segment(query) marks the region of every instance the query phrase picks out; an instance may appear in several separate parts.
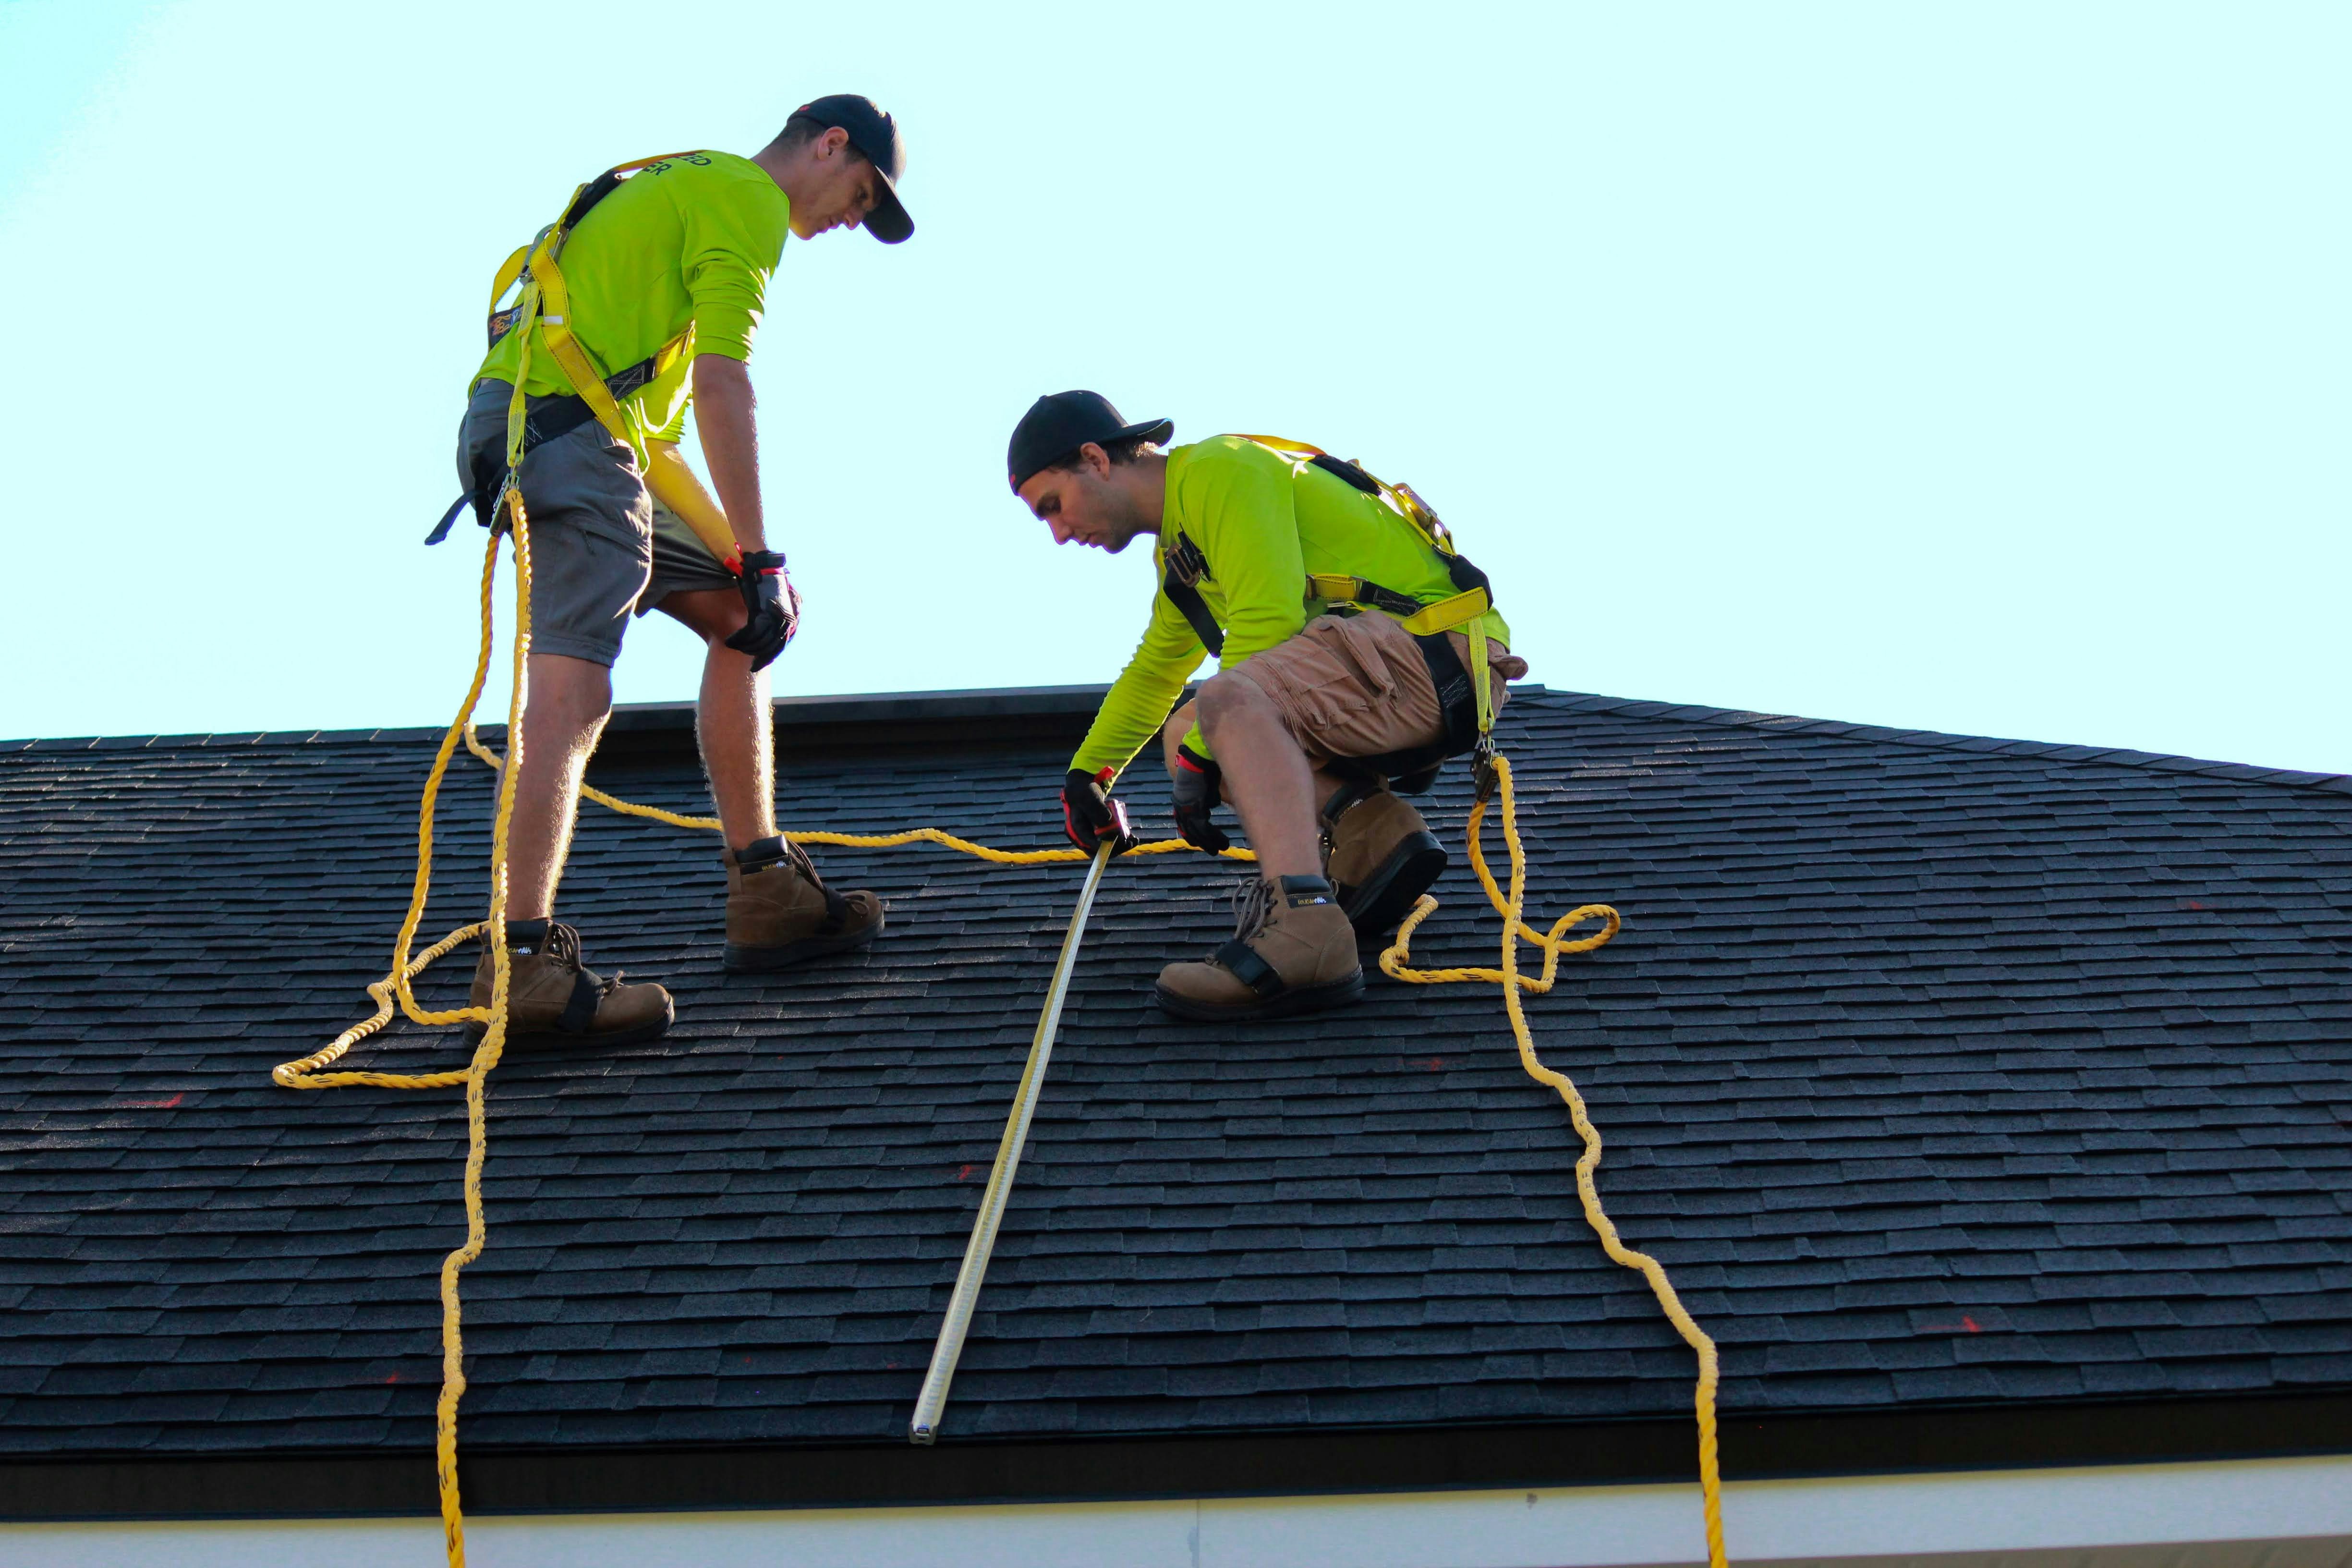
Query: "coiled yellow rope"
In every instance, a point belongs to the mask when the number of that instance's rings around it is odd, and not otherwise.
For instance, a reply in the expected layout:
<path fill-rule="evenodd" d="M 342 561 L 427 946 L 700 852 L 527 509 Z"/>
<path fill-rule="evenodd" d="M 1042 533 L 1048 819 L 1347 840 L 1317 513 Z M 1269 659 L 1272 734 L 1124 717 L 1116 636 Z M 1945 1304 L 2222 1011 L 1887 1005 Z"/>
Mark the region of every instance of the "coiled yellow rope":
<path fill-rule="evenodd" d="M 273 1081 L 297 1090 L 362 1085 L 407 1090 L 464 1086 L 467 1116 L 467 1149 L 463 1184 L 467 1237 L 441 1267 L 443 1377 L 436 1420 L 436 1480 L 450 1568 L 465 1568 L 465 1543 L 457 1466 L 457 1411 L 465 1389 L 459 1274 L 482 1252 L 487 1237 L 480 1184 L 487 1152 L 485 1093 L 488 1077 L 504 1052 L 511 959 L 504 939 L 507 849 L 518 770 L 503 764 L 520 756 L 530 639 L 531 569 L 527 513 L 518 487 L 504 494 L 512 521 L 491 532 L 479 589 L 481 633 L 476 666 L 463 705 L 443 737 L 420 800 L 416 871 L 388 973 L 366 987 L 376 1011 L 314 1054 L 273 1068 Z M 1597 949 L 1618 931 L 1619 916 L 1605 905 L 1582 905 L 1541 934 L 1524 924 L 1525 867 L 1508 763 L 1497 756 L 1502 824 L 1512 866 L 1507 896 L 1485 861 L 1480 835 L 1487 803 L 1475 805 L 1465 827 L 1471 861 L 1492 903 L 1505 917 L 1501 967 L 1416 970 L 1408 966 L 1410 936 L 1439 904 L 1423 895 L 1380 961 L 1384 973 L 1413 984 L 1477 981 L 1503 984 L 1507 1008 L 1526 1071 L 1559 1091 L 1586 1149 L 1575 1170 L 1585 1213 L 1612 1259 L 1644 1274 L 1671 1321 L 1699 1355 L 1700 1464 L 1710 1565 L 1724 1568 L 1715 1419 L 1716 1350 L 1686 1313 L 1656 1260 L 1623 1247 L 1600 1202 L 1592 1177 L 1602 1146 L 1572 1082 L 1537 1058 L 1519 994 L 1551 990 L 1561 955 Z M 409 956 L 429 891 L 435 811 L 441 784 L 459 742 L 500 773 L 494 817 L 489 919 L 458 928 L 413 958 Z M 486 1030 L 465 1068 L 419 1074 L 323 1070 L 391 1022 L 395 1005 L 419 1026 L 481 1023 Z M 515 540 L 517 623 L 506 760 L 480 742 L 472 724 L 494 649 L 493 589 L 501 533 Z M 488 1008 L 425 1009 L 415 998 L 412 983 L 432 963 L 477 936 L 485 936 L 493 960 L 493 995 Z M 796 842 L 862 848 L 930 843 L 997 864 L 1031 865 L 1088 859 L 1079 848 L 1004 851 L 926 826 L 891 834 L 793 833 Z M 612 810 L 691 829 L 719 830 L 719 820 L 637 805 L 585 785 L 582 794 Z M 1517 947 L 1524 939 L 1545 952 L 1540 979 L 1519 973 Z M 1162 854 L 1190 847 L 1178 837 L 1139 845 L 1129 854 Z M 1568 942 L 1566 931 L 1593 917 L 1607 922 L 1598 934 Z M 1223 850 L 1231 859 L 1255 860 L 1250 850 Z"/>
<path fill-rule="evenodd" d="M 1612 1260 L 1643 1275 L 1672 1325 L 1698 1357 L 1695 1399 L 1704 1517 L 1709 1568 L 1725 1568 L 1716 1405 L 1718 1369 L 1717 1347 L 1680 1302 L 1663 1266 L 1653 1258 L 1624 1246 L 1598 1194 L 1594 1174 L 1602 1154 L 1602 1142 L 1571 1079 L 1542 1063 L 1536 1051 L 1522 1004 L 1522 991 L 1544 994 L 1553 987 L 1561 955 L 1595 950 L 1612 939 L 1622 926 L 1618 912 L 1607 905 L 1587 904 L 1562 915 L 1545 934 L 1525 924 L 1526 857 L 1516 818 L 1515 793 L 1508 758 L 1494 756 L 1502 828 L 1511 864 L 1508 893 L 1499 888 L 1484 855 L 1482 831 L 1489 802 L 1482 797 L 1474 806 L 1465 828 L 1471 863 L 1494 908 L 1504 916 L 1499 967 L 1419 970 L 1409 967 L 1411 935 L 1439 904 L 1424 894 L 1401 926 L 1395 941 L 1380 957 L 1381 970 L 1399 981 L 1426 984 L 1479 982 L 1500 984 L 1524 1071 L 1558 1091 L 1585 1147 L 1574 1171 L 1585 1217 Z M 1519 973 L 1517 950 L 1522 940 L 1539 947 L 1544 955 L 1540 979 Z M 1564 941 L 1566 931 L 1592 918 L 1605 921 L 1602 930 L 1588 937 Z"/>

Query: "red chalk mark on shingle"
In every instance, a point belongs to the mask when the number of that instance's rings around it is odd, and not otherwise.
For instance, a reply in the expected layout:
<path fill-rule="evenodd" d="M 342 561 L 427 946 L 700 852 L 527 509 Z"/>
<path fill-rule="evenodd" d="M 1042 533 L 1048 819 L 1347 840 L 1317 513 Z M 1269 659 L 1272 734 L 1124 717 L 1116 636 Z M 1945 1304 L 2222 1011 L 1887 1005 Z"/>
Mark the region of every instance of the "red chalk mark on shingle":
<path fill-rule="evenodd" d="M 974 1172 L 979 1168 L 977 1164 L 968 1163 L 960 1167 L 954 1178 L 955 1181 L 960 1183 L 969 1180 Z"/>
<path fill-rule="evenodd" d="M 184 1100 L 184 1092 L 174 1094 L 168 1099 L 159 1100 L 136 1100 L 115 1102 L 110 1109 L 173 1109 L 179 1107 Z"/>
<path fill-rule="evenodd" d="M 1442 1071 L 1448 1066 L 1447 1058 L 1438 1056 L 1433 1056 L 1426 1058 L 1407 1058 L 1407 1065 L 1427 1071 Z"/>
<path fill-rule="evenodd" d="M 2202 902 L 2193 900 L 2182 900 L 2178 902 L 2177 908 L 2183 910 L 2190 910 L 2202 911 L 2208 910 L 2209 906 Z"/>
<path fill-rule="evenodd" d="M 383 1383 L 388 1385 L 399 1384 L 400 1378 L 398 1373 L 394 1373 L 383 1379 Z"/>
<path fill-rule="evenodd" d="M 1933 1333 L 1977 1333 L 1982 1331 L 1971 1314 L 1963 1314 L 1957 1323 L 1930 1323 L 1921 1325 L 1919 1331 Z"/>

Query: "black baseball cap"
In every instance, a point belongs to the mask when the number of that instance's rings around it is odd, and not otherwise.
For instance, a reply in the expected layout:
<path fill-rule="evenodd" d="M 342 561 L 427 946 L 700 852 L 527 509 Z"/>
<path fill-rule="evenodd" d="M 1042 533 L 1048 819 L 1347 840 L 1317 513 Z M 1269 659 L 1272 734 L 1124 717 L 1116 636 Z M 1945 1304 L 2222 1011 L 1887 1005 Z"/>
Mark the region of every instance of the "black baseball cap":
<path fill-rule="evenodd" d="M 849 144 L 870 163 L 880 177 L 876 204 L 862 226 L 881 243 L 896 245 L 910 237 L 914 226 L 895 189 L 905 167 L 905 149 L 894 120 L 862 94 L 836 94 L 819 98 L 794 110 L 791 118 L 808 118 L 825 129 L 839 127 L 846 132 Z"/>
<path fill-rule="evenodd" d="M 1087 443 L 1104 445 L 1134 437 L 1156 445 L 1165 443 L 1173 432 L 1172 421 L 1162 419 L 1129 425 L 1107 398 L 1092 391 L 1074 390 L 1038 397 L 1017 425 L 1009 444 L 1008 465 L 1011 485 L 1016 493 L 1032 476 L 1073 455 Z"/>

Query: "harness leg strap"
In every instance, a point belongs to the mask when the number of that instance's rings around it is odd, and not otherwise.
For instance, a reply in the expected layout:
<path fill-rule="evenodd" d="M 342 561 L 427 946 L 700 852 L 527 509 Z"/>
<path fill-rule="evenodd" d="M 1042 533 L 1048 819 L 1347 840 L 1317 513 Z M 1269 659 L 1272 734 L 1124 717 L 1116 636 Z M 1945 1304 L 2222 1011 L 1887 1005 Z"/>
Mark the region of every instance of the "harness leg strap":
<path fill-rule="evenodd" d="M 1226 969 L 1264 1000 L 1277 996 L 1286 989 L 1286 984 L 1269 963 L 1254 949 L 1238 938 L 1225 942 L 1212 954 L 1212 961 Z"/>
<path fill-rule="evenodd" d="M 601 998 L 601 989 L 583 970 L 575 970 L 572 990 L 562 1011 L 555 1021 L 555 1028 L 562 1033 L 585 1034 L 592 1029 Z"/>

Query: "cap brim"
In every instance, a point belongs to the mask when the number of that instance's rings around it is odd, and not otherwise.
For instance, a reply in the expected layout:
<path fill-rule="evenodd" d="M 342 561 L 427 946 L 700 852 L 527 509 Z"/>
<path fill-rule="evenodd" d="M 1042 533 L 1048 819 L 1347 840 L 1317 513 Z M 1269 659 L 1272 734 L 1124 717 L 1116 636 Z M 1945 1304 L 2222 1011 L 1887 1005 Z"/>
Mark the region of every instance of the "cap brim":
<path fill-rule="evenodd" d="M 877 167 L 876 172 L 878 186 L 876 205 L 862 225 L 871 236 L 888 246 L 902 243 L 914 232 L 914 226 L 887 176 L 881 174 Z"/>

